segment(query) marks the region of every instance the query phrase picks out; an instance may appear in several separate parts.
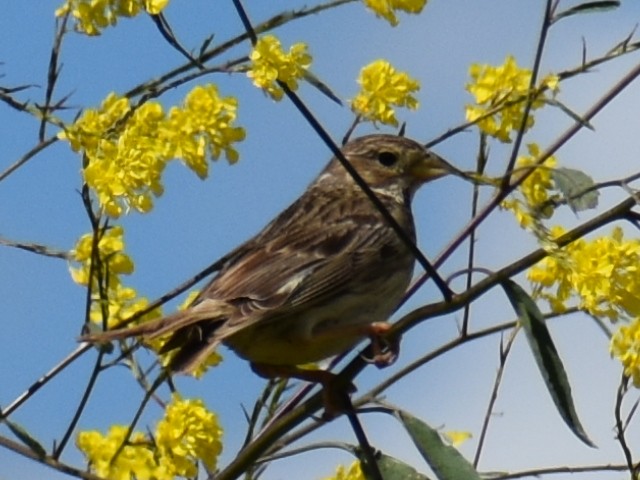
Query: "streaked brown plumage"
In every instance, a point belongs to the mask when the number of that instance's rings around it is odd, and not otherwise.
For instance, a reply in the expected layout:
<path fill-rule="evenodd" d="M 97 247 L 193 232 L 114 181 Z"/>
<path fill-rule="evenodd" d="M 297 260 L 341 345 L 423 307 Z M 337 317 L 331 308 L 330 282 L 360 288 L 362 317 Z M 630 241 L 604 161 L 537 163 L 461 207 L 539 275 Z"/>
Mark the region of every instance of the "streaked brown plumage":
<path fill-rule="evenodd" d="M 256 366 L 292 367 L 299 364 L 318 361 L 343 352 L 368 335 L 374 334 L 398 304 L 410 281 L 414 263 L 413 255 L 335 157 L 298 200 L 280 214 L 257 235 L 227 255 L 220 271 L 188 309 L 142 325 L 90 335 L 83 339 L 95 342 L 138 336 L 147 339 L 171 335 L 163 350 L 177 349 L 170 368 L 178 372 L 191 372 L 222 342 Z M 455 171 L 446 162 L 414 141 L 391 135 L 370 135 L 353 140 L 343 148 L 343 153 L 410 237 L 415 238 L 410 202 L 414 193 L 421 184 Z"/>

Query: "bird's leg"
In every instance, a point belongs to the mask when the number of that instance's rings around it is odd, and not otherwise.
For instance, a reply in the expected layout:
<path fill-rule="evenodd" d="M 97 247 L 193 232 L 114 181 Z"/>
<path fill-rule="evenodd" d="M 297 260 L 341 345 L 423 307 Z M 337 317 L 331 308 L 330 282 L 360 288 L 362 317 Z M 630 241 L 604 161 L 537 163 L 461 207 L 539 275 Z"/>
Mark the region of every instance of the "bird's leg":
<path fill-rule="evenodd" d="M 345 411 L 348 403 L 344 400 L 346 396 L 356 391 L 355 386 L 350 382 L 346 382 L 339 376 L 331 372 L 324 370 L 316 370 L 304 369 L 294 366 L 264 364 L 251 362 L 251 368 L 255 373 L 265 378 L 283 377 L 288 378 L 295 378 L 309 382 L 322 384 L 323 401 L 325 410 L 324 418 L 328 419 L 332 418 Z"/>
<path fill-rule="evenodd" d="M 379 368 L 383 368 L 392 364 L 396 361 L 399 353 L 400 345 L 399 339 L 390 340 L 387 336 L 392 327 L 390 323 L 386 322 L 375 322 L 367 326 L 367 334 L 370 338 L 373 354 L 371 358 L 365 358 L 366 361 L 374 364 Z"/>

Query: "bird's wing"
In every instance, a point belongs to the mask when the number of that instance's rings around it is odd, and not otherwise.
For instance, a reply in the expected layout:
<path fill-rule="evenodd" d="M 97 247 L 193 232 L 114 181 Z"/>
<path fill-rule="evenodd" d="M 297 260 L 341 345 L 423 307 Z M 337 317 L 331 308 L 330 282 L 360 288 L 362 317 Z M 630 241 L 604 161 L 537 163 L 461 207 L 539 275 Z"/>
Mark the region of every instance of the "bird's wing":
<path fill-rule="evenodd" d="M 346 294 L 357 294 L 369 284 L 372 275 L 382 276 L 395 274 L 394 269 L 407 269 L 407 264 L 395 264 L 394 260 L 404 247 L 393 230 L 383 223 L 377 212 L 368 210 L 369 214 L 348 215 L 325 222 L 320 230 L 313 232 L 303 231 L 277 238 L 243 258 L 234 268 L 224 272 L 208 294 L 224 294 L 226 300 L 238 307 L 242 315 L 229 318 L 217 331 L 217 335 L 227 337 L 242 329 L 264 320 L 267 315 L 276 318 L 281 311 L 289 310 L 302 311 Z"/>

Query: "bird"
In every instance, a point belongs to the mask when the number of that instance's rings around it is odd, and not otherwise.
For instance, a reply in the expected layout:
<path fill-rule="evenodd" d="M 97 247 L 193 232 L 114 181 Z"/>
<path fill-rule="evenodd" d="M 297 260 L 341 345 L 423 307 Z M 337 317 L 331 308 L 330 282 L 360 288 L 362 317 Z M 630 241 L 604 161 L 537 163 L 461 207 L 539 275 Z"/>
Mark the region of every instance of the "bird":
<path fill-rule="evenodd" d="M 256 373 L 268 377 L 293 377 L 321 383 L 327 389 L 335 375 L 323 370 L 310 370 L 298 366 L 324 360 L 347 351 L 366 338 L 374 340 L 374 345 L 384 345 L 379 341 L 389 329 L 388 319 L 400 302 L 412 278 L 415 260 L 413 253 L 337 158 L 333 157 L 302 195 L 257 234 L 222 258 L 220 270 L 189 307 L 165 317 L 137 325 L 85 335 L 82 340 L 94 343 L 101 343 L 133 337 L 149 340 L 167 337 L 161 353 L 174 352 L 167 368 L 173 373 L 192 373 L 222 343 L 249 362 Z M 340 151 L 411 240 L 417 240 L 410 202 L 418 188 L 425 183 L 458 171 L 446 161 L 413 139 L 390 134 L 371 134 L 351 140 Z M 380 347 L 377 352 L 384 360 L 384 354 Z"/>

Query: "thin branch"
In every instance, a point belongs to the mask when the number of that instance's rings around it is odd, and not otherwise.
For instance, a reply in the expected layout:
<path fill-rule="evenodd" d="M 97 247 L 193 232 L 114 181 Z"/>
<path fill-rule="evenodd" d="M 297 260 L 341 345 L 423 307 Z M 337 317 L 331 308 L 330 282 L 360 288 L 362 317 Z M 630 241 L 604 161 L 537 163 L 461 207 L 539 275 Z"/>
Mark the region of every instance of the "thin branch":
<path fill-rule="evenodd" d="M 501 190 L 511 191 L 510 183 L 511 177 L 510 173 L 514 168 L 520 149 L 522 143 L 533 104 L 538 94 L 536 87 L 540 66 L 548 32 L 551 22 L 551 16 L 552 0 L 546 0 L 545 9 L 541 27 L 529 85 L 527 99 L 525 103 L 520 123 L 513 145 L 510 158 L 505 170 L 505 175 L 501 186 Z"/>
<path fill-rule="evenodd" d="M 491 475 L 491 480 L 511 480 L 530 477 L 537 478 L 546 475 L 550 475 L 566 473 L 608 472 L 619 471 L 628 471 L 628 467 L 625 465 L 614 465 L 611 464 L 607 465 L 581 466 L 572 467 L 568 466 L 542 468 L 526 470 L 523 471 L 506 474 Z"/>
<path fill-rule="evenodd" d="M 168 377 L 167 372 L 163 370 L 158 376 L 150 388 L 145 394 L 126 432 L 121 444 L 119 446 L 110 461 L 114 462 L 128 443 L 131 436 L 146 406 L 153 396 L 156 391 Z"/>
<path fill-rule="evenodd" d="M 46 148 L 53 144 L 59 140 L 57 136 L 53 136 L 40 142 L 4 171 L 0 173 L 0 181 L 4 180 L 11 174 L 26 163 L 32 158 Z"/>
<path fill-rule="evenodd" d="M 506 366 L 506 362 L 517 335 L 519 329 L 515 327 L 505 345 L 501 341 L 500 348 L 499 367 L 496 376 L 483 422 L 473 463 L 475 469 L 477 470 L 479 464 L 480 458 L 485 441 L 490 421 L 493 416 L 495 404 L 498 397 L 498 393 L 503 377 Z"/>
<path fill-rule="evenodd" d="M 162 37 L 166 40 L 168 44 L 183 56 L 193 65 L 201 69 L 204 69 L 204 67 L 199 59 L 194 58 L 179 42 L 165 16 L 162 12 L 158 14 L 149 14 L 149 16 L 158 29 Z"/>
<path fill-rule="evenodd" d="M 637 477 L 634 473 L 637 467 L 634 464 L 632 454 L 626 440 L 625 431 L 622 418 L 622 405 L 624 396 L 628 389 L 628 384 L 629 378 L 623 374 L 620 381 L 616 394 L 616 400 L 614 410 L 616 437 L 620 445 L 623 452 L 628 469 L 631 474 L 631 480 Z"/>
<path fill-rule="evenodd" d="M 346 415 L 359 443 L 363 459 L 361 466 L 364 473 L 367 479 L 376 480 L 384 480 L 381 473 L 377 462 L 375 458 L 375 452 L 370 444 L 356 413 L 348 393 L 344 393 L 345 400 L 347 408 Z"/>
<path fill-rule="evenodd" d="M 30 398 L 41 388 L 88 350 L 92 349 L 92 345 L 86 343 L 80 345 L 59 363 L 33 383 L 30 387 L 6 407 L 3 408 L 0 414 L 0 418 L 7 418 L 26 401 Z"/>
<path fill-rule="evenodd" d="M 583 59 L 579 66 L 556 73 L 561 81 L 570 79 L 588 71 L 595 67 L 618 58 L 621 56 L 634 52 L 640 49 L 640 42 L 627 44 L 625 48 L 618 50 L 611 50 L 604 55 L 588 61 Z M 492 116 L 506 108 L 522 102 L 526 100 L 527 96 L 522 97 L 508 101 L 489 110 L 475 120 L 465 122 L 448 130 L 426 143 L 425 147 L 430 148 L 460 133 L 477 124 L 483 120 Z M 534 95 L 538 95 L 549 87 L 543 85 Z"/>
<path fill-rule="evenodd" d="M 272 30 L 292 21 L 316 14 L 328 9 L 335 8 L 348 3 L 352 3 L 359 0 L 334 0 L 312 7 L 307 7 L 278 14 L 261 23 L 254 27 L 254 31 L 259 34 Z M 164 83 L 192 69 L 195 66 L 189 62 L 149 82 L 140 84 L 127 92 L 124 95 L 129 98 L 140 95 L 147 91 L 152 91 L 157 89 Z M 197 59 L 203 64 L 227 51 L 245 41 L 249 39 L 249 34 L 245 32 L 222 43 L 205 52 Z"/>
<path fill-rule="evenodd" d="M 100 372 L 100 367 L 104 355 L 104 351 L 100 350 L 95 362 L 92 372 L 81 399 L 75 412 L 61 440 L 53 454 L 53 458 L 59 459 L 69 441 L 82 414 L 87 404 Z"/>
<path fill-rule="evenodd" d="M 66 251 L 53 248 L 45 245 L 27 242 L 18 242 L 6 239 L 7 238 L 0 237 L 0 245 L 16 248 L 34 253 L 40 255 L 53 258 L 57 258 L 65 260 L 69 260 L 69 253 Z"/>
<path fill-rule="evenodd" d="M 472 286 L 475 261 L 475 252 L 476 230 L 470 232 L 468 245 L 469 245 L 467 260 L 467 266 L 468 274 L 466 278 L 465 289 L 467 290 Z M 486 134 L 481 134 L 476 166 L 476 173 L 483 176 L 487 163 L 487 155 Z M 478 211 L 480 187 L 478 184 L 474 184 L 471 205 L 471 219 L 477 215 Z M 467 333 L 469 325 L 471 309 L 471 305 L 464 307 L 461 331 L 462 335 Z"/>
<path fill-rule="evenodd" d="M 56 20 L 57 28 L 50 56 L 47 78 L 47 84 L 45 94 L 45 100 L 44 105 L 40 108 L 42 115 L 38 136 L 41 143 L 45 140 L 47 121 L 49 113 L 51 110 L 51 103 L 56 83 L 59 77 L 60 70 L 58 66 L 58 62 L 60 55 L 62 40 L 66 32 L 66 28 L 70 12 L 66 12 L 61 21 Z"/>
<path fill-rule="evenodd" d="M 29 448 L 5 437 L 0 436 L 0 446 L 31 460 L 54 469 L 59 472 L 70 476 L 80 478 L 86 480 L 105 480 L 105 479 L 90 473 L 71 466 L 60 461 L 50 456 L 46 456 L 42 457 Z"/>

